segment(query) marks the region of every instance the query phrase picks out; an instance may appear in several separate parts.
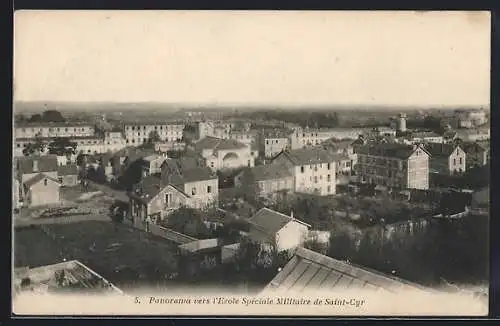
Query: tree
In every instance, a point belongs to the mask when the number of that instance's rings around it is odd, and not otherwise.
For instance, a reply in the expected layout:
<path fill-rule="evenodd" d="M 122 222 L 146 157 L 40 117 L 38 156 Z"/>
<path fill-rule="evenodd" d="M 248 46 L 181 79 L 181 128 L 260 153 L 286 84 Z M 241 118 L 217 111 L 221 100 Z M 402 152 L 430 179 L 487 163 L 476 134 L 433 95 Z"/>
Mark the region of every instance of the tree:
<path fill-rule="evenodd" d="M 149 143 L 154 143 L 160 141 L 161 139 L 157 131 L 155 130 L 154 130 L 149 133 L 148 140 Z"/>
<path fill-rule="evenodd" d="M 61 156 L 65 155 L 69 155 L 76 154 L 77 143 L 75 142 L 71 142 L 69 138 L 65 137 L 63 138 L 58 138 L 53 141 L 54 142 L 49 143 L 48 150 L 49 148 L 49 154 L 53 154 Z"/>
<path fill-rule="evenodd" d="M 351 260 L 355 257 L 356 253 L 356 247 L 354 241 L 349 234 L 345 230 L 339 234 L 331 233 L 329 242 L 328 255 L 330 257 L 342 260 Z"/>
<path fill-rule="evenodd" d="M 46 147 L 39 137 L 36 137 L 33 143 L 28 143 L 24 149 L 23 150 L 23 155 L 28 156 L 36 155 L 40 155 L 44 151 Z"/>
<path fill-rule="evenodd" d="M 43 121 L 42 116 L 41 114 L 33 114 L 29 119 L 28 121 L 31 122 L 41 122 Z"/>
<path fill-rule="evenodd" d="M 160 222 L 162 226 L 187 235 L 198 238 L 204 238 L 210 235 L 210 231 L 204 223 L 203 216 L 201 212 L 195 209 L 185 207 L 181 207 L 168 216 L 167 220 Z"/>
<path fill-rule="evenodd" d="M 42 121 L 47 122 L 64 122 L 66 121 L 60 112 L 56 110 L 47 110 L 42 113 Z"/>

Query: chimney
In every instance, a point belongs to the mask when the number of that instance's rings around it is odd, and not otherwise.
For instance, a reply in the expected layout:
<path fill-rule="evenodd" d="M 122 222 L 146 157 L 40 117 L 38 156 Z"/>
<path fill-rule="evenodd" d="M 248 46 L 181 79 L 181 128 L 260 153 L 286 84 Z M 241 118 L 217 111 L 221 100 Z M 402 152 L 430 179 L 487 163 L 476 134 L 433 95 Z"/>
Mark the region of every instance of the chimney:
<path fill-rule="evenodd" d="M 33 172 L 38 172 L 38 160 L 34 160 L 33 163 Z"/>

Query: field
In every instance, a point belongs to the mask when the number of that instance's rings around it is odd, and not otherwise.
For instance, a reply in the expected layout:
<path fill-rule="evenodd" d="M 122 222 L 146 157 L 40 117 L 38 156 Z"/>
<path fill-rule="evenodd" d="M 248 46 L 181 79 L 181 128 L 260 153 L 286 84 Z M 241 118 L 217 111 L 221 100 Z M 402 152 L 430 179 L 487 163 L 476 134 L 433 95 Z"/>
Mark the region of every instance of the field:
<path fill-rule="evenodd" d="M 165 240 L 125 226 L 103 221 L 85 221 L 76 223 L 43 225 L 21 228 L 16 228 L 14 236 L 14 261 L 15 267 L 26 266 L 34 267 L 75 259 L 80 261 L 113 283 L 122 288 L 137 285 L 157 285 L 166 283 L 177 274 L 176 245 Z"/>

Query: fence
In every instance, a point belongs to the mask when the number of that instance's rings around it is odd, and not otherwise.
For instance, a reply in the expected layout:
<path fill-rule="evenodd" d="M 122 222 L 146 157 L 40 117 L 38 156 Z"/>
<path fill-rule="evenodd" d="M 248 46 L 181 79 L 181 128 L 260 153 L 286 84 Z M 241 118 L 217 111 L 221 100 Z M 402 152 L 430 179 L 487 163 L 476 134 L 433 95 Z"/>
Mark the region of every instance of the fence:
<path fill-rule="evenodd" d="M 158 225 L 151 223 L 149 225 L 149 232 L 153 234 L 174 242 L 178 244 L 183 244 L 198 240 L 198 239 L 175 231 L 167 228 L 162 227 Z"/>

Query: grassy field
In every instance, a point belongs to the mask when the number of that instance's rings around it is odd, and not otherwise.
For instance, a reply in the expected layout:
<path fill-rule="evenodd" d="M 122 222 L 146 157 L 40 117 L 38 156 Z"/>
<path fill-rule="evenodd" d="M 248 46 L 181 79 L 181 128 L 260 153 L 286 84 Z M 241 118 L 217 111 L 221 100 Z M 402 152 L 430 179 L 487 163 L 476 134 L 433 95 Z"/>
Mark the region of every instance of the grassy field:
<path fill-rule="evenodd" d="M 177 273 L 176 245 L 165 240 L 125 226 L 102 221 L 85 221 L 76 223 L 36 226 L 16 229 L 14 237 L 14 263 L 16 267 L 23 266 L 33 267 L 60 262 L 64 259 L 69 260 L 77 259 L 113 283 L 122 288 L 137 285 L 153 285 L 164 284 Z"/>

